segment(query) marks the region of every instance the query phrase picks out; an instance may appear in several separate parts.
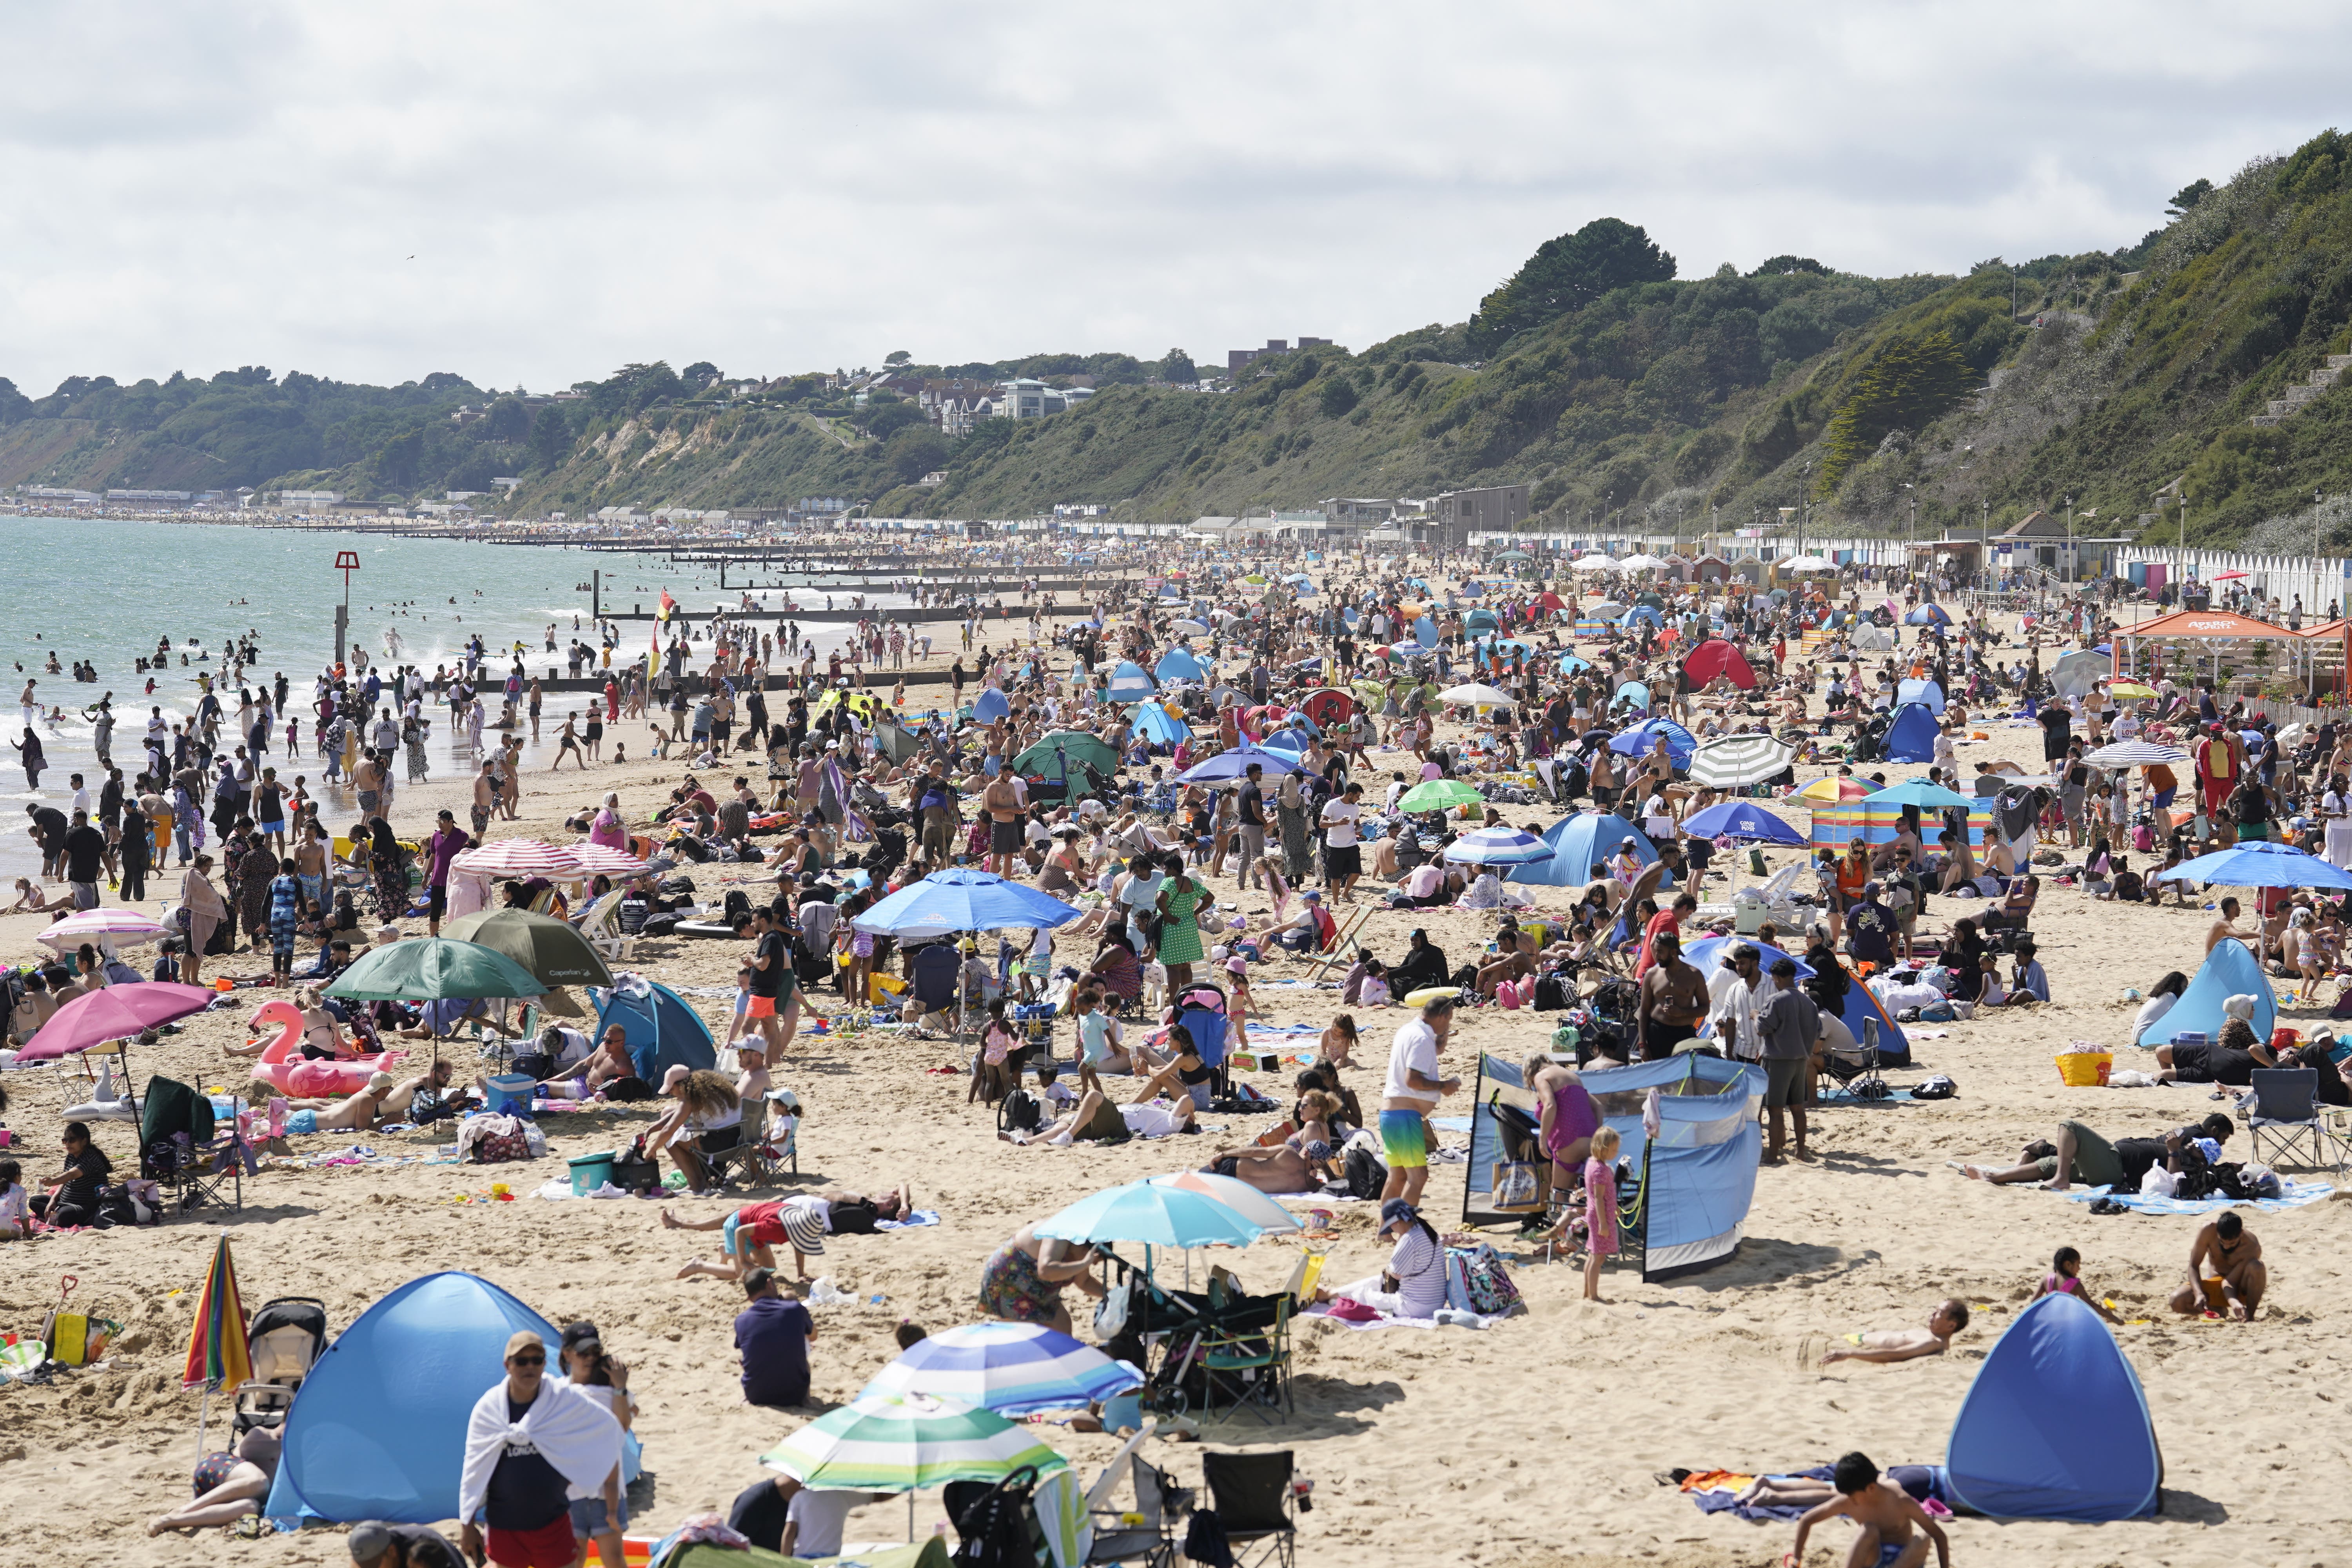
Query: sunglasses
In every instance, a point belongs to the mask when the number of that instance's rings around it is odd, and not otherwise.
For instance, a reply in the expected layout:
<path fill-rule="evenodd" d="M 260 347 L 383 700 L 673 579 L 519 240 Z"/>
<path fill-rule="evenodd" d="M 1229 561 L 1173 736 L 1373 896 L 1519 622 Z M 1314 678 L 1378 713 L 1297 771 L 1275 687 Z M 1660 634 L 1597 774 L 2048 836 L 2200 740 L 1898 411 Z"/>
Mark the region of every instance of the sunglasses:
<path fill-rule="evenodd" d="M 537 1354 L 524 1353 L 509 1358 L 509 1364 L 516 1367 L 542 1366 L 547 1363 L 544 1354 Z"/>

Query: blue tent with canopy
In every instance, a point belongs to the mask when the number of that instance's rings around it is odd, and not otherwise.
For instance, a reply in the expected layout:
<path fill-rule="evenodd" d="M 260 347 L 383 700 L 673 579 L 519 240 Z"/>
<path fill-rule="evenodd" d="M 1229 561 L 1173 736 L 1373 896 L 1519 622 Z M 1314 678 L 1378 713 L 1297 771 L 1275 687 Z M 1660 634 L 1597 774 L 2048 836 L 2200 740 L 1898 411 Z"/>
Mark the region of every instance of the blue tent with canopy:
<path fill-rule="evenodd" d="M 338 1523 L 365 1520 L 429 1524 L 455 1518 L 468 1419 L 478 1395 L 501 1379 L 506 1342 L 516 1331 L 535 1331 L 552 1348 L 561 1333 L 536 1311 L 504 1289 L 470 1273 L 442 1271 L 408 1282 L 373 1303 L 318 1358 L 284 1418 L 281 1460 L 263 1512 L 270 1520 L 295 1522 L 307 1516 Z"/>
<path fill-rule="evenodd" d="M 990 687 L 983 689 L 975 697 L 971 709 L 972 718 L 980 723 L 990 723 L 1008 716 L 1011 711 L 1011 704 L 1006 695 L 1001 689 Z"/>
<path fill-rule="evenodd" d="M 1933 603 L 1925 603 L 1911 610 L 1905 617 L 1906 624 L 1913 626 L 1941 625 L 1949 626 L 1953 618 L 1940 605 Z"/>
<path fill-rule="evenodd" d="M 2251 994 L 2254 999 L 2254 1012 L 2250 1023 L 2257 1041 L 2268 1041 L 2275 1026 L 2276 1006 L 2270 981 L 2244 942 L 2231 939 L 2216 943 L 2190 984 L 2173 1006 L 2141 1036 L 2140 1044 L 2150 1048 L 2172 1042 L 2180 1033 L 2198 1032 L 2217 1039 L 2224 1025 L 2223 1002 L 2232 994 Z"/>
<path fill-rule="evenodd" d="M 1108 700 L 1124 703 L 1141 701 L 1152 696 L 1158 688 L 1152 679 L 1139 665 L 1130 661 L 1122 661 L 1114 669 L 1109 681 L 1107 693 Z"/>
<path fill-rule="evenodd" d="M 1654 717 L 1618 733 L 1609 742 L 1611 750 L 1622 755 L 1639 757 L 1650 755 L 1655 740 L 1663 738 L 1666 741 L 1669 757 L 1676 770 L 1686 770 L 1697 745 L 1696 739 L 1685 727 L 1670 719 Z"/>
<path fill-rule="evenodd" d="M 1265 749 L 1280 751 L 1296 755 L 1303 755 L 1313 739 L 1305 729 L 1286 725 L 1271 731 L 1265 736 L 1261 743 Z"/>
<path fill-rule="evenodd" d="M 2097 1523 L 2148 1516 L 2157 1510 L 2163 1472 L 2162 1456 L 2142 1388 L 2115 1334 L 2079 1298 L 2053 1292 L 2030 1302 L 2000 1335 L 1970 1383 L 1947 1445 L 1946 1481 L 1955 1509 L 1999 1520 L 2042 1519 Z"/>
<path fill-rule="evenodd" d="M 1936 715 L 1924 704 L 1913 701 L 1897 709 L 1887 729 L 1883 747 L 1884 760 L 1895 763 L 1927 763 L 1933 761 L 1939 727 Z"/>
<path fill-rule="evenodd" d="M 1612 813 L 1588 811 L 1571 815 L 1552 825 L 1540 837 L 1555 852 L 1549 860 L 1512 868 L 1504 880 L 1526 884 L 1581 887 L 1591 879 L 1590 869 L 1593 864 L 1605 864 L 1624 840 L 1631 839 L 1636 858 L 1646 867 L 1660 858 L 1654 846 L 1635 824 Z"/>
<path fill-rule="evenodd" d="M 1434 648 L 1439 639 L 1437 628 L 1432 616 L 1424 615 L 1415 620 L 1411 628 L 1411 637 L 1423 649 Z"/>
<path fill-rule="evenodd" d="M 1644 1283 L 1712 1268 L 1737 1253 L 1752 1198 L 1762 1146 L 1758 1117 L 1767 1079 L 1759 1067 L 1699 1053 L 1683 1053 L 1655 1062 L 1585 1071 L 1580 1079 L 1605 1121 L 1621 1134 L 1622 1153 L 1641 1174 L 1622 1196 L 1633 1210 L 1626 1239 L 1640 1243 Z M 1496 1100 L 1532 1114 L 1538 1111 L 1517 1064 L 1482 1052 L 1474 1107 L 1463 1218 L 1466 1225 L 1512 1218 L 1493 1209 L 1492 1169 L 1503 1152 Z M 1646 1137 L 1643 1109 L 1653 1088 L 1659 1092 L 1660 1132 L 1655 1140 Z"/>
<path fill-rule="evenodd" d="M 1897 684 L 1896 706 L 1916 702 L 1923 704 L 1939 718 L 1944 712 L 1947 705 L 1946 696 L 1939 684 L 1931 679 L 1904 679 Z"/>
<path fill-rule="evenodd" d="M 647 982 L 642 991 L 631 984 L 590 993 L 597 1006 L 595 1036 L 601 1038 L 606 1029 L 617 1024 L 624 1029 L 625 1044 L 637 1077 L 657 1087 L 671 1065 L 683 1065 L 691 1069 L 711 1068 L 717 1064 L 713 1036 L 698 1012 L 677 993 L 660 983 Z"/>
<path fill-rule="evenodd" d="M 1192 732 L 1188 724 L 1162 705 L 1147 701 L 1138 705 L 1134 716 L 1134 728 L 1145 740 L 1156 743 L 1172 745 L 1189 737 Z"/>
<path fill-rule="evenodd" d="M 1155 666 L 1153 673 L 1157 680 L 1162 683 L 1180 681 L 1196 681 L 1205 679 L 1208 669 L 1205 663 L 1190 652 L 1181 649 L 1171 649 L 1161 657 Z"/>
<path fill-rule="evenodd" d="M 1494 611 L 1481 607 L 1469 612 L 1465 622 L 1465 631 L 1472 637 L 1496 630 L 1499 620 Z"/>

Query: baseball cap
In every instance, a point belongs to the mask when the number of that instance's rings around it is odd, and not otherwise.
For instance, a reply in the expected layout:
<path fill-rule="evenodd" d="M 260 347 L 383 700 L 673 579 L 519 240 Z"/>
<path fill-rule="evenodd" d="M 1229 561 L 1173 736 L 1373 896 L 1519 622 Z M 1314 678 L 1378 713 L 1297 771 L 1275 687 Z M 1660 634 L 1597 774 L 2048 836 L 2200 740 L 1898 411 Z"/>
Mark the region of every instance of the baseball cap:
<path fill-rule="evenodd" d="M 511 1334 L 507 1342 L 502 1359 L 509 1359 L 520 1351 L 536 1349 L 544 1353 L 546 1346 L 541 1336 L 534 1331 L 520 1330 Z"/>

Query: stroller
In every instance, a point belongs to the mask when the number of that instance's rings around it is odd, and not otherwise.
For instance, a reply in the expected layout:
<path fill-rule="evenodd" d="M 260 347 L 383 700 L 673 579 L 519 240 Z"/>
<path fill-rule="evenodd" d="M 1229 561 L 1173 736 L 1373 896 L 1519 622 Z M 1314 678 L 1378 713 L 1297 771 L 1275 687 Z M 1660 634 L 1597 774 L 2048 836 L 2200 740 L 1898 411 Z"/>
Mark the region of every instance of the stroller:
<path fill-rule="evenodd" d="M 232 1432 L 237 1438 L 253 1428 L 280 1429 L 299 1389 L 326 1346 L 328 1319 L 323 1301 L 310 1298 L 285 1298 L 269 1300 L 254 1314 L 247 1331 L 253 1378 L 238 1385 Z"/>

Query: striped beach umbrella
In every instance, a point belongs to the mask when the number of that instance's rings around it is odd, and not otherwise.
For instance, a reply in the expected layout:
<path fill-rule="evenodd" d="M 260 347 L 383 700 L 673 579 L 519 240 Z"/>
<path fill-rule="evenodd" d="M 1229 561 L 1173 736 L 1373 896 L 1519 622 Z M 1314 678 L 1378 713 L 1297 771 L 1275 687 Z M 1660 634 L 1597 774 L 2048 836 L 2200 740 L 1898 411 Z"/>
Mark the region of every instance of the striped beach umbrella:
<path fill-rule="evenodd" d="M 1305 1228 L 1292 1213 L 1272 1196 L 1237 1179 L 1201 1171 L 1187 1171 L 1150 1178 L 1148 1184 L 1205 1194 L 1263 1227 L 1266 1235 L 1290 1234 Z"/>
<path fill-rule="evenodd" d="M 252 1370 L 246 1322 L 226 1233 L 220 1236 L 196 1307 L 183 1373 L 184 1388 L 235 1388 L 250 1378 Z"/>
<path fill-rule="evenodd" d="M 1519 829 L 1507 826 L 1479 829 L 1461 835 L 1446 847 L 1443 858 L 1450 862 L 1503 866 L 1512 866 L 1539 863 L 1553 858 L 1555 850 L 1540 837 Z"/>
<path fill-rule="evenodd" d="M 115 946 L 134 946 L 151 942 L 173 933 L 152 918 L 136 910 L 125 908 L 104 908 L 80 910 L 53 923 L 38 932 L 36 940 L 61 953 L 89 941 L 110 952 Z"/>
<path fill-rule="evenodd" d="M 2186 751 L 2140 740 L 2133 740 L 2103 746 L 2089 752 L 2084 760 L 2094 766 L 2111 769 L 2137 766 L 2185 764 L 2190 758 Z"/>
<path fill-rule="evenodd" d="M 869 1391 L 794 1432 L 760 1458 L 763 1467 L 794 1478 L 810 1489 L 904 1492 L 964 1480 L 993 1482 L 1027 1465 L 1045 1476 L 1067 1468 L 1067 1459 L 1003 1416 L 958 1400 L 922 1394 Z"/>
<path fill-rule="evenodd" d="M 631 854 L 604 846 L 583 841 L 570 847 L 566 851 L 572 858 L 581 873 L 589 876 L 632 877 L 645 874 L 649 868 L 645 861 Z"/>
<path fill-rule="evenodd" d="M 991 1321 L 950 1329 L 917 1342 L 869 1381 L 863 1394 L 930 1394 L 1009 1415 L 1076 1407 L 1101 1401 L 1144 1382 L 1137 1368 L 1041 1324 Z"/>
<path fill-rule="evenodd" d="M 517 837 L 494 841 L 459 854 L 452 863 L 454 869 L 500 879 L 578 877 L 582 868 L 573 850 L 529 838 Z"/>
<path fill-rule="evenodd" d="M 1730 735 L 1701 745 L 1692 754 L 1687 772 L 1691 782 L 1711 788 L 1734 789 L 1759 784 L 1779 775 L 1792 764 L 1796 748 L 1767 733 Z"/>

